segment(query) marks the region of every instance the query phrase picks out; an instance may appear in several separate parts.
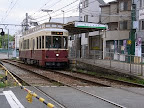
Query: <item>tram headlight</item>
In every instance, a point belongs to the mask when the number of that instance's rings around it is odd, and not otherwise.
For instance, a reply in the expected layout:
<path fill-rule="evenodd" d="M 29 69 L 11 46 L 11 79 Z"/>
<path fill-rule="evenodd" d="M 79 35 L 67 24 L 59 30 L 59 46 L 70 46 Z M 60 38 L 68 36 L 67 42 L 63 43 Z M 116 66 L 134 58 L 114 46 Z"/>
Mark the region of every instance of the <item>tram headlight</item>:
<path fill-rule="evenodd" d="M 56 57 L 60 56 L 58 55 L 60 54 L 56 54 Z"/>

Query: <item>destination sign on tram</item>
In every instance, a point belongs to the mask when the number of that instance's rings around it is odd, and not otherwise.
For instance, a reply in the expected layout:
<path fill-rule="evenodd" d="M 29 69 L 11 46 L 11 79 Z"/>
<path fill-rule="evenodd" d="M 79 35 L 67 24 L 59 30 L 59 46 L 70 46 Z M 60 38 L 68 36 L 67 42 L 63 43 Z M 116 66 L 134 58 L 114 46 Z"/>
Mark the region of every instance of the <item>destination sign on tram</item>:
<path fill-rule="evenodd" d="M 63 32 L 53 32 L 50 34 L 55 35 L 63 35 Z"/>

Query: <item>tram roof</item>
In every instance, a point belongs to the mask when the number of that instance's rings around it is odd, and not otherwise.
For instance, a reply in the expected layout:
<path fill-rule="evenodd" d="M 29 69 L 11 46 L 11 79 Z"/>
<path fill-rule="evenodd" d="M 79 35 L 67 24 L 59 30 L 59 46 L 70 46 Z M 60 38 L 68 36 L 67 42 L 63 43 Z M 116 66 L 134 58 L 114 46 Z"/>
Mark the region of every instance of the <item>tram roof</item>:
<path fill-rule="evenodd" d="M 68 23 L 64 25 L 64 29 L 68 30 L 70 35 L 78 34 L 92 32 L 102 30 L 106 30 L 107 29 L 107 25 L 101 24 L 92 23 L 86 22 L 79 22 L 73 21 L 75 22 L 68 22 Z"/>

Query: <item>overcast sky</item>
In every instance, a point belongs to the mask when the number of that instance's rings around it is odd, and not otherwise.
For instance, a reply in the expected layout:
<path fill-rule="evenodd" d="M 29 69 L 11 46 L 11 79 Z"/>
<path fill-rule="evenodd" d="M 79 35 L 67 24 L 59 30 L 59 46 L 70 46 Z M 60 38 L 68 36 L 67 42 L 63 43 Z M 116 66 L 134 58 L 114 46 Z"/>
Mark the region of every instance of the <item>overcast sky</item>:
<path fill-rule="evenodd" d="M 52 17 L 53 18 L 58 17 L 62 17 L 62 11 L 60 10 L 64 10 L 65 12 L 65 16 L 71 16 L 78 15 L 78 5 L 79 1 L 75 2 L 77 0 L 0 0 L 0 24 L 21 24 L 22 21 L 25 17 L 25 13 L 27 13 L 34 18 L 37 19 L 38 22 L 41 23 L 48 17 L 46 12 L 42 12 L 41 9 L 49 9 L 54 11 L 55 12 L 50 12 L 50 14 Z M 11 27 L 9 26 L 6 28 L 10 29 L 10 33 L 13 33 L 17 31 L 21 27 L 14 27 L 16 26 Z M 74 2 L 73 4 L 66 7 L 62 9 L 61 8 L 73 2 Z M 112 1 L 114 0 L 103 0 L 106 2 Z M 0 28 L 4 28 L 4 26 L 0 26 Z M 41 17 L 41 16 L 45 16 L 46 17 Z"/>

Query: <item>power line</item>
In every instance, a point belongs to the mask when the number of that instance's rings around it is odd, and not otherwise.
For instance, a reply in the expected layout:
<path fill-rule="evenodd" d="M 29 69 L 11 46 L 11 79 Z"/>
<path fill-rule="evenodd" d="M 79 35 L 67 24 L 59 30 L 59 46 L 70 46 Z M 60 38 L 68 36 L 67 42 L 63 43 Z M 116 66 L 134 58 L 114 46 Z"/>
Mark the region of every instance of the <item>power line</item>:
<path fill-rule="evenodd" d="M 7 13 L 9 9 L 13 3 L 13 0 L 12 0 L 8 8 L 5 13 Z"/>
<path fill-rule="evenodd" d="M 54 3 L 50 6 L 47 8 L 50 8 L 54 6 L 63 0 L 60 0 Z"/>
<path fill-rule="evenodd" d="M 64 12 L 67 13 L 74 10 L 74 9 L 78 9 L 79 8 L 75 8 L 67 11 Z M 37 21 L 39 22 L 41 22 L 48 19 L 46 18 L 41 20 Z M 55 17 L 61 15 L 61 14 L 61 13 L 54 16 L 51 17 Z"/>
<path fill-rule="evenodd" d="M 6 17 L 7 19 L 9 15 L 12 10 L 15 6 L 17 4 L 18 0 L 17 0 L 14 5 L 13 5 L 8 13 L 5 17 L 1 22 L 1 23 L 5 21 L 6 19 Z"/>
<path fill-rule="evenodd" d="M 0 25 L 7 26 L 26 26 L 28 25 L 24 25 L 12 24 L 0 24 Z"/>
<path fill-rule="evenodd" d="M 78 1 L 80 0 L 76 0 L 67 5 L 54 11 L 52 12 L 54 13 L 61 10 L 62 9 L 63 9 L 77 2 Z M 40 19 L 49 15 L 45 15 L 37 18 L 34 19 L 37 19 L 35 20 Z"/>
<path fill-rule="evenodd" d="M 41 8 L 37 11 L 39 11 L 51 1 L 46 2 L 43 6 L 39 7 Z M 34 12 L 33 14 L 35 14 Z"/>
<path fill-rule="evenodd" d="M 70 5 L 71 4 L 75 3 L 77 1 L 79 0 L 77 0 L 63 7 L 61 7 L 64 8 Z M 96 0 L 93 1 L 88 3 L 89 4 L 96 2 Z M 46 20 L 47 20 L 47 18 L 39 21 L 37 22 L 40 22 Z M 39 18 L 36 19 L 38 19 L 42 18 L 46 16 L 48 16 L 49 15 L 45 15 L 45 16 L 43 16 Z M 62 14 L 57 14 L 59 15 L 51 16 L 53 17 L 61 15 Z M 60 8 L 59 10 L 53 11 L 55 12 L 60 10 L 61 8 Z M 83 7 L 82 9 L 84 9 Z M 72 10 L 71 9 L 71 11 L 72 11 Z"/>
<path fill-rule="evenodd" d="M 78 1 L 80 0 L 76 0 L 67 5 L 61 8 L 60 8 L 53 12 L 54 13 L 61 10 L 62 9 L 67 7 L 77 2 Z"/>

